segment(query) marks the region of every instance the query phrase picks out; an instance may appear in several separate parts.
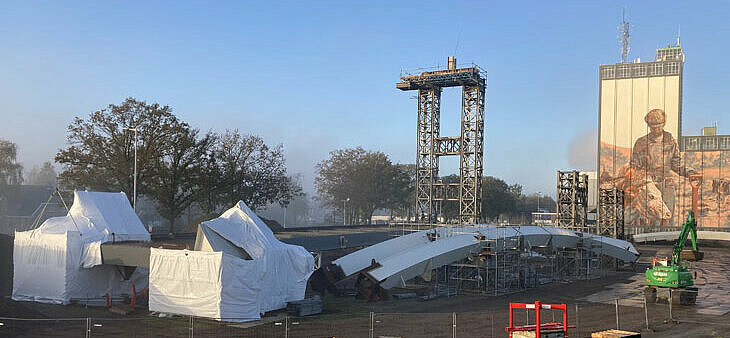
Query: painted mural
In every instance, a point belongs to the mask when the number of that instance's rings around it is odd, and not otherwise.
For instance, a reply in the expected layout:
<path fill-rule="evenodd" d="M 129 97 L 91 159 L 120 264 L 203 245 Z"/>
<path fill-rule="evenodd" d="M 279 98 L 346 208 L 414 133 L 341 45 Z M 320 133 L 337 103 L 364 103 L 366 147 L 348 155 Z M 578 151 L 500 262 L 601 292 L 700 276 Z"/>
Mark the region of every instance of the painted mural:
<path fill-rule="evenodd" d="M 697 151 L 681 152 L 676 139 L 662 128 L 661 118 L 654 120 L 647 114 L 646 120 L 650 130 L 647 134 L 637 139 L 632 148 L 622 147 L 603 142 L 600 145 L 600 176 L 601 188 L 617 188 L 625 191 L 625 226 L 680 226 L 692 208 L 692 184 L 698 187 L 698 202 L 697 209 L 698 225 L 702 227 L 730 227 L 730 151 Z"/>

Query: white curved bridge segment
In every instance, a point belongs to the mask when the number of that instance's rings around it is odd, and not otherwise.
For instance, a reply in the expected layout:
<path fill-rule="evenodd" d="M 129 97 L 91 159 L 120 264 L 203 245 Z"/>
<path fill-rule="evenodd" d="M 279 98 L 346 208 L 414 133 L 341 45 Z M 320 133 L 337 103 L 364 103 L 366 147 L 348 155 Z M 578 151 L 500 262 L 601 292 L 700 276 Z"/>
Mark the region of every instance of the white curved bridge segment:
<path fill-rule="evenodd" d="M 680 231 L 669 231 L 665 232 L 658 232 L 639 234 L 633 235 L 634 242 L 664 241 L 672 241 L 677 240 L 680 234 Z M 697 238 L 700 240 L 711 240 L 730 241 L 730 232 L 710 231 L 697 231 Z"/>
<path fill-rule="evenodd" d="M 566 229 L 536 226 L 517 226 L 505 227 L 475 226 L 473 227 L 440 227 L 433 230 L 423 230 L 382 242 L 344 256 L 332 262 L 341 268 L 346 277 L 369 268 L 373 260 L 380 265 L 366 272 L 386 289 L 402 284 L 406 281 L 431 270 L 460 260 L 478 253 L 482 246 L 478 237 L 482 237 L 486 240 L 500 240 L 495 242 L 497 251 L 505 250 L 504 246 L 519 245 L 519 239 L 528 247 L 550 247 L 555 249 L 575 248 L 581 243 L 594 252 L 630 262 L 635 262 L 639 254 L 630 242 L 601 236 L 575 232 Z M 439 235 L 434 241 L 428 236 L 435 232 Z"/>

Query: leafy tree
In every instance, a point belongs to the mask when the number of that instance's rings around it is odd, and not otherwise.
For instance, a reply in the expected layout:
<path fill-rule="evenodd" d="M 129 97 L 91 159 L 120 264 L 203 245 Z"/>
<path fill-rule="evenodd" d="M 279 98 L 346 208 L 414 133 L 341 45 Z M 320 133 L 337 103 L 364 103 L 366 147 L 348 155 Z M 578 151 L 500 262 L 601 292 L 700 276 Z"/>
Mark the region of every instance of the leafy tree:
<path fill-rule="evenodd" d="M 501 214 L 510 214 L 516 212 L 517 200 L 521 193 L 522 187 L 516 184 L 511 186 L 501 179 L 491 176 L 485 176 L 482 180 L 482 216 L 484 220 L 488 221 L 497 219 Z"/>
<path fill-rule="evenodd" d="M 199 138 L 199 131 L 190 127 L 185 123 L 178 123 L 173 129 L 161 150 L 160 155 L 150 169 L 150 183 L 146 190 L 148 196 L 153 196 L 157 203 L 157 211 L 168 221 L 170 233 L 174 232 L 175 220 L 184 211 L 194 203 L 199 200 L 204 190 L 203 180 L 208 153 L 215 138 L 211 133 Z"/>
<path fill-rule="evenodd" d="M 133 193 L 135 132 L 125 129 L 131 127 L 137 130 L 138 195 L 154 203 L 158 213 L 167 220 L 170 232 L 175 231 L 175 222 L 185 210 L 208 215 L 243 199 L 253 210 L 275 201 L 283 205 L 302 191 L 299 183 L 287 175 L 282 146 L 269 147 L 257 136 L 242 136 L 236 131 L 228 131 L 220 136 L 210 133 L 204 134 L 177 118 L 170 107 L 129 98 L 119 105 L 112 105 L 93 113 L 86 119 L 76 118 L 68 128 L 68 147 L 59 151 L 54 159 L 65 167 L 58 180 L 68 188 L 125 192 L 131 202 Z"/>
<path fill-rule="evenodd" d="M 393 198 L 387 198 L 392 192 L 397 176 L 395 167 L 384 153 L 366 151 L 360 147 L 350 149 L 340 149 L 330 152 L 330 157 L 320 162 L 316 166 L 317 175 L 315 179 L 315 183 L 319 197 L 324 205 L 340 210 L 345 207 L 343 201 L 350 199 L 347 203 L 348 218 L 356 222 L 365 222 L 369 223 L 375 210 L 381 208 L 387 208 L 392 205 Z"/>
<path fill-rule="evenodd" d="M 0 139 L 0 186 L 7 185 L 18 185 L 23 182 L 22 171 L 22 166 L 17 161 L 17 145 L 14 143 L 6 140 Z"/>
<path fill-rule="evenodd" d="M 28 182 L 33 185 L 41 185 L 55 187 L 57 175 L 50 161 L 45 161 L 40 169 L 36 166 L 29 172 L 28 177 Z"/>
<path fill-rule="evenodd" d="M 282 145 L 271 147 L 266 144 L 262 138 L 254 135 L 242 135 L 236 130 L 227 130 L 219 139 L 207 166 L 208 174 L 206 201 L 216 209 L 221 206 L 227 206 L 233 201 L 243 200 L 249 207 L 255 210 L 271 203 L 278 203 L 282 206 L 286 206 L 293 197 L 301 195 L 301 187 L 299 182 L 286 174 L 286 167 Z"/>
<path fill-rule="evenodd" d="M 415 164 L 397 164 L 394 166 L 393 177 L 393 183 L 391 186 L 391 190 L 388 196 L 389 199 L 388 204 L 392 214 L 400 214 L 410 220 L 413 211 L 415 200 L 416 188 L 415 184 L 416 168 Z"/>
<path fill-rule="evenodd" d="M 301 195 L 294 197 L 291 201 L 285 208 L 285 225 L 299 224 L 303 222 L 307 216 L 310 208 L 309 203 L 309 197 L 305 194 L 301 194 Z"/>
<path fill-rule="evenodd" d="M 112 105 L 90 114 L 88 119 L 75 118 L 68 128 L 68 147 L 59 151 L 55 158 L 56 162 L 62 164 L 64 169 L 59 176 L 59 182 L 67 188 L 106 191 L 124 191 L 131 202 L 133 195 L 135 133 L 123 128 L 136 128 L 138 136 L 137 145 L 138 184 L 137 189 L 139 195 L 144 195 L 155 180 L 148 178 L 159 158 L 164 147 L 168 146 L 171 138 L 181 123 L 173 113 L 169 106 L 161 106 L 156 103 L 151 104 L 128 97 L 121 105 Z"/>

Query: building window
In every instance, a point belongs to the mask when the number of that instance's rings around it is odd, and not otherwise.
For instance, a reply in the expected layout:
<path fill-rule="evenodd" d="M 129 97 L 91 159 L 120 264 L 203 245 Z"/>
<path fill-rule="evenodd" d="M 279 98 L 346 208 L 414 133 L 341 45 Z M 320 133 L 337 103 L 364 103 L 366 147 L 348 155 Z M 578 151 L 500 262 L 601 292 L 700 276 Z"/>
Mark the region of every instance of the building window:
<path fill-rule="evenodd" d="M 608 66 L 610 67 L 603 67 L 601 70 L 602 73 L 601 76 L 604 79 L 611 79 L 615 77 L 615 68 L 612 66 Z"/>
<path fill-rule="evenodd" d="M 652 76 L 658 76 L 663 75 L 663 67 L 662 63 L 658 63 L 653 63 L 649 65 L 649 75 Z"/>
<path fill-rule="evenodd" d="M 623 66 L 619 66 L 617 72 L 617 77 L 619 78 L 623 78 L 630 77 L 631 75 L 630 70 L 630 66 L 622 65 Z"/>
<path fill-rule="evenodd" d="M 667 63 L 666 64 L 666 72 L 668 75 L 671 74 L 678 74 L 679 72 L 679 63 L 677 62 L 669 62 Z"/>
<path fill-rule="evenodd" d="M 636 77 L 643 77 L 647 76 L 647 65 L 642 64 L 638 64 L 633 66 L 633 75 Z"/>
<path fill-rule="evenodd" d="M 699 142 L 698 138 L 693 138 L 687 137 L 685 138 L 684 139 L 684 145 L 685 151 L 695 151 L 699 150 Z"/>
<path fill-rule="evenodd" d="M 719 148 L 725 150 L 730 150 L 730 136 L 724 136 L 719 138 Z"/>
<path fill-rule="evenodd" d="M 705 138 L 703 144 L 703 150 L 716 150 L 718 145 L 717 142 L 718 141 L 716 137 L 707 137 L 709 138 Z"/>

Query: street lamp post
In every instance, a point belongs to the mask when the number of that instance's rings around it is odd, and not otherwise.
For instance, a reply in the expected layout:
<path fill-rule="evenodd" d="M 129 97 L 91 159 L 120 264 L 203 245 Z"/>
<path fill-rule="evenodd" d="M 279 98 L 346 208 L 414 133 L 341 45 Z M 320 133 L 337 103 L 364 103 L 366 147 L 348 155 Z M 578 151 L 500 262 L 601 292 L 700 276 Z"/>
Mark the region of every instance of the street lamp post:
<path fill-rule="evenodd" d="M 343 200 L 343 225 L 347 225 L 346 222 L 346 203 L 351 200 L 350 199 L 349 196 L 347 199 Z"/>
<path fill-rule="evenodd" d="M 537 212 L 540 212 L 540 204 L 541 192 L 537 192 L 538 198 L 537 203 L 538 201 L 537 206 Z"/>
<path fill-rule="evenodd" d="M 123 130 L 129 131 L 133 131 L 134 133 L 134 167 L 133 188 L 133 208 L 136 213 L 136 206 L 137 184 L 137 133 L 137 129 L 136 127 L 134 128 L 123 128 Z"/>

